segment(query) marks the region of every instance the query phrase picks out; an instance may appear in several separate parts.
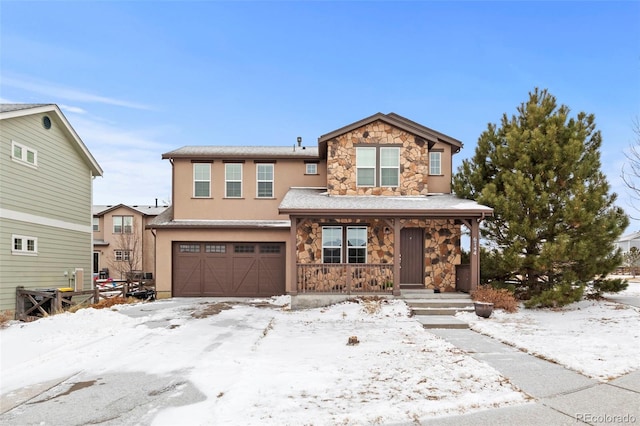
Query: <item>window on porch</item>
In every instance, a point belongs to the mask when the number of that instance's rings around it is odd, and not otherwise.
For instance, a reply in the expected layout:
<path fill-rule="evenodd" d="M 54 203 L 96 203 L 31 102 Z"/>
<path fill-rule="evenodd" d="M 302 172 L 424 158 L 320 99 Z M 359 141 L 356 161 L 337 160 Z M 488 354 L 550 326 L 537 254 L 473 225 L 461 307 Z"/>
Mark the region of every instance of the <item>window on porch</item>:
<path fill-rule="evenodd" d="M 322 249 L 323 263 L 367 263 L 367 226 L 349 226 L 345 227 L 339 226 L 326 226 L 322 228 Z M 346 252 L 343 248 L 345 240 L 347 243 Z"/>

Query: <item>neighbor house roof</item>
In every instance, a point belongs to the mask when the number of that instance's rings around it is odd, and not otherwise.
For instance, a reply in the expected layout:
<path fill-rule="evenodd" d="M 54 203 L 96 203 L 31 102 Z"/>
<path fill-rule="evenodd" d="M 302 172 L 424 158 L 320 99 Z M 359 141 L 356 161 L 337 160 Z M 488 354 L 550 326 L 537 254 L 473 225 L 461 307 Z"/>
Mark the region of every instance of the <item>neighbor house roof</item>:
<path fill-rule="evenodd" d="M 57 105 L 53 104 L 0 104 L 0 120 L 43 113 L 49 113 L 54 114 L 62 125 L 62 129 L 74 143 L 79 152 L 91 169 L 93 176 L 103 176 L 103 171 L 84 143 L 73 128 Z"/>
<path fill-rule="evenodd" d="M 276 146 L 185 146 L 175 150 L 162 154 L 162 159 L 177 158 L 193 158 L 212 159 L 216 158 L 225 159 L 245 158 L 258 159 L 297 158 L 318 158 L 318 151 L 317 147 L 298 147 L 297 145 L 288 147 Z"/>
<path fill-rule="evenodd" d="M 216 228 L 239 229 L 289 228 L 290 224 L 290 220 L 173 220 L 173 207 L 169 207 L 163 212 L 147 224 L 146 228 Z"/>
<path fill-rule="evenodd" d="M 143 215 L 150 216 L 157 216 L 168 208 L 168 205 L 132 205 L 119 204 L 115 205 L 92 205 L 92 212 L 93 216 L 101 216 L 109 212 L 119 208 L 126 208 L 131 210 L 135 210 Z"/>
<path fill-rule="evenodd" d="M 431 143 L 442 142 L 454 146 L 454 152 L 457 152 L 463 147 L 463 142 L 410 120 L 395 113 L 384 114 L 379 112 L 371 116 L 358 121 L 321 136 L 318 139 L 321 153 L 326 151 L 326 145 L 328 141 L 341 135 L 376 121 L 381 121 L 422 138 Z"/>
<path fill-rule="evenodd" d="M 363 216 L 398 215 L 415 215 L 436 217 L 451 216 L 461 217 L 466 216 L 484 216 L 493 214 L 493 209 L 482 205 L 472 200 L 461 199 L 451 194 L 438 194 L 422 196 L 405 196 L 331 195 L 323 188 L 291 188 L 284 197 L 279 207 L 279 213 L 297 215 L 295 214 L 350 215 L 357 214 Z"/>
<path fill-rule="evenodd" d="M 617 241 L 617 242 L 632 241 L 636 240 L 640 240 L 640 231 L 633 233 L 620 237 Z"/>

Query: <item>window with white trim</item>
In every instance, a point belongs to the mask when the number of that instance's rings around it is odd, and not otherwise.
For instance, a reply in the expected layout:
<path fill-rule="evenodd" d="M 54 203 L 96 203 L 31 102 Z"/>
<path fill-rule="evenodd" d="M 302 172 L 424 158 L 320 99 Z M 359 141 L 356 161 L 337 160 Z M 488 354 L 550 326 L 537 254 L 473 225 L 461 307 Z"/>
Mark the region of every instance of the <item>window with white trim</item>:
<path fill-rule="evenodd" d="M 99 231 L 99 217 L 93 217 L 93 231 Z"/>
<path fill-rule="evenodd" d="M 12 254 L 19 255 L 37 255 L 38 251 L 37 237 L 24 236 L 22 235 L 12 235 Z"/>
<path fill-rule="evenodd" d="M 115 257 L 115 261 L 130 261 L 131 259 L 131 250 L 115 250 L 114 253 Z"/>
<path fill-rule="evenodd" d="M 242 198 L 242 163 L 226 163 L 225 166 L 225 198 Z"/>
<path fill-rule="evenodd" d="M 364 187 L 371 187 L 375 186 L 376 176 L 375 172 L 376 170 L 376 147 L 356 147 L 356 178 L 357 186 Z"/>
<path fill-rule="evenodd" d="M 113 233 L 116 234 L 128 233 L 129 234 L 133 232 L 133 216 L 119 216 L 113 215 Z"/>
<path fill-rule="evenodd" d="M 305 174 L 314 175 L 318 174 L 317 167 L 317 163 L 306 163 L 306 170 Z"/>
<path fill-rule="evenodd" d="M 193 173 L 194 185 L 193 190 L 194 198 L 210 198 L 211 194 L 211 163 L 193 163 Z"/>
<path fill-rule="evenodd" d="M 23 163 L 30 166 L 37 167 L 37 150 L 28 147 L 22 144 L 12 141 L 12 160 Z"/>
<path fill-rule="evenodd" d="M 257 180 L 257 198 L 274 198 L 274 164 L 256 164 L 257 170 L 256 169 Z"/>
<path fill-rule="evenodd" d="M 442 152 L 435 151 L 437 152 L 430 152 L 429 155 L 429 174 L 432 175 L 440 175 L 442 174 L 441 163 L 441 158 Z"/>
<path fill-rule="evenodd" d="M 380 186 L 385 187 L 395 187 L 399 186 L 400 164 L 400 149 L 396 147 L 380 147 Z"/>
<path fill-rule="evenodd" d="M 367 226 L 349 226 L 345 227 L 339 226 L 324 226 L 322 229 L 322 259 L 323 263 L 367 263 Z M 344 249 L 344 241 L 346 241 L 346 250 Z"/>

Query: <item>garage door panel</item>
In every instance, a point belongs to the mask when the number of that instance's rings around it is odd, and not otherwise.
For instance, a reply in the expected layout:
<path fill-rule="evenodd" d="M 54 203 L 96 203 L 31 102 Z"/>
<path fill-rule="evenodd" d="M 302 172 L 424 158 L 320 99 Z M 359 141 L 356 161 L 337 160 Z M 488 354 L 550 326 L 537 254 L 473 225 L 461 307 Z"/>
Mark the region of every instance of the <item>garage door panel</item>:
<path fill-rule="evenodd" d="M 258 243 L 252 242 L 242 243 L 206 242 L 182 242 L 174 244 L 173 273 L 173 293 L 175 297 L 184 296 L 189 297 L 198 296 L 221 297 L 267 297 L 285 293 L 285 243 Z"/>

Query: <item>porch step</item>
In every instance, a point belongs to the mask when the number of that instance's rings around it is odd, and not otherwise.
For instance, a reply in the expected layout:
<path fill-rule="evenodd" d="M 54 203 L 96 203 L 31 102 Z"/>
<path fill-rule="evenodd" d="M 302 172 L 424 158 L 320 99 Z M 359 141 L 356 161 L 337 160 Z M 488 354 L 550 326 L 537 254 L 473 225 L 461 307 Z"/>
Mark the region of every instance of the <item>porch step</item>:
<path fill-rule="evenodd" d="M 414 316 L 439 315 L 448 315 L 453 316 L 459 312 L 474 312 L 474 308 L 472 306 L 456 307 L 443 307 L 439 308 L 435 307 L 419 307 L 411 306 L 411 309 Z"/>
<path fill-rule="evenodd" d="M 406 299 L 460 299 L 471 300 L 470 295 L 466 293 L 456 292 L 448 292 L 434 293 L 433 290 L 428 290 L 424 289 L 401 289 L 401 298 Z"/>
<path fill-rule="evenodd" d="M 440 300 L 422 299 L 410 299 L 412 300 L 405 299 L 405 301 L 410 307 L 415 308 L 456 308 L 460 309 L 469 308 L 469 307 L 473 308 L 473 303 L 471 299 L 468 300 L 464 299 L 444 299 Z"/>
<path fill-rule="evenodd" d="M 425 315 L 421 316 L 416 316 L 415 319 L 422 324 L 425 329 L 468 329 L 469 327 L 467 323 L 460 320 L 450 315 Z"/>

